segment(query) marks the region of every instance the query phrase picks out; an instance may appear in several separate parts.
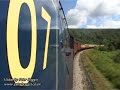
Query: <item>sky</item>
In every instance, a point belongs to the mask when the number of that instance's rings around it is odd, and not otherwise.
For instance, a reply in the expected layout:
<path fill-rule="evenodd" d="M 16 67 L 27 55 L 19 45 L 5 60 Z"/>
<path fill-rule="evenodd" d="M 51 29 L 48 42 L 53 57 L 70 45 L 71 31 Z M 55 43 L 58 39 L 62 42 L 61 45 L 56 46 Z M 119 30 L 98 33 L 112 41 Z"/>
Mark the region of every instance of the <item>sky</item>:
<path fill-rule="evenodd" d="M 61 2 L 63 6 L 66 16 L 68 23 L 70 28 L 120 28 L 120 0 L 61 0 Z"/>

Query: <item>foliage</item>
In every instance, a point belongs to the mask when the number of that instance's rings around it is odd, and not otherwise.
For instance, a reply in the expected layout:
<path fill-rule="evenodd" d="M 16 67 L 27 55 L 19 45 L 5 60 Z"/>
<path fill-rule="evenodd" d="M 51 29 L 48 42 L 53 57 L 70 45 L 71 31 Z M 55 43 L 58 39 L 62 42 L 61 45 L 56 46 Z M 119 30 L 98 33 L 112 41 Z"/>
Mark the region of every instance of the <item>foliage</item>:
<path fill-rule="evenodd" d="M 101 73 L 111 82 L 112 82 L 112 83 L 116 88 L 120 89 L 120 63 L 115 63 L 113 59 L 115 57 L 117 56 L 115 55 L 118 55 L 120 51 L 119 50 L 115 51 L 108 52 L 106 51 L 92 50 L 90 50 L 88 54 L 86 54 L 89 59 Z"/>
<path fill-rule="evenodd" d="M 99 71 L 89 58 L 90 58 L 89 55 L 89 53 L 92 51 L 88 50 L 86 51 L 84 51 L 81 55 L 81 59 L 83 63 L 83 65 L 88 74 L 90 78 L 90 80 L 91 80 L 95 90 L 114 90 L 115 89 L 112 83 L 106 79 L 104 75 Z"/>
<path fill-rule="evenodd" d="M 120 52 L 114 57 L 113 58 L 114 62 L 116 63 L 120 63 Z"/>

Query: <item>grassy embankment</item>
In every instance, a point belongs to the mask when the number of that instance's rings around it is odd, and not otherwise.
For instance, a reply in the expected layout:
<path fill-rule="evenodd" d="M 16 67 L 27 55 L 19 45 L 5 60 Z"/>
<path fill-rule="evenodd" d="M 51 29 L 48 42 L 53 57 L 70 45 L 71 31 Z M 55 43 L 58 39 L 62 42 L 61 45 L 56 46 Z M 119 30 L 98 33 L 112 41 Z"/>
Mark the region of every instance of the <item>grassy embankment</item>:
<path fill-rule="evenodd" d="M 115 62 L 114 62 L 113 58 L 117 55 L 118 52 L 120 52 L 120 50 L 108 52 L 107 51 L 91 50 L 87 50 L 89 51 L 84 51 L 86 52 L 82 53 L 81 58 L 83 62 L 84 66 L 90 77 L 93 83 L 95 90 L 107 90 L 120 89 L 120 64 Z"/>

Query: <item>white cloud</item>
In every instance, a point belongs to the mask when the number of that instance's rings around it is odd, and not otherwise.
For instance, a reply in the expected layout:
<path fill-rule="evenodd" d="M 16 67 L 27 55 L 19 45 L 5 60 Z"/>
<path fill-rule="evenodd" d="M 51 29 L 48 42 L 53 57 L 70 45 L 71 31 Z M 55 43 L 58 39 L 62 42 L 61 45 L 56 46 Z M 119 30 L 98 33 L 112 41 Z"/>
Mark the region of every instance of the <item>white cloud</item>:
<path fill-rule="evenodd" d="M 86 23 L 86 17 L 80 13 L 79 14 L 79 10 L 77 9 L 72 9 L 68 12 L 67 16 L 67 20 L 70 22 L 67 22 L 71 25 L 80 25 L 78 24 Z"/>
<path fill-rule="evenodd" d="M 117 21 L 107 20 L 99 27 L 104 28 L 120 28 L 120 21 Z"/>
<path fill-rule="evenodd" d="M 87 28 L 97 28 L 96 25 L 87 25 Z"/>
<path fill-rule="evenodd" d="M 69 25 L 68 28 L 79 28 L 79 26 L 75 25 Z"/>
<path fill-rule="evenodd" d="M 75 8 L 72 9 L 67 12 L 67 14 L 66 14 L 69 26 L 79 27 L 86 26 L 92 28 L 92 27 L 94 28 L 97 27 L 95 28 L 99 27 L 100 28 L 102 26 L 106 28 L 106 27 L 111 28 L 117 27 L 120 28 L 120 18 L 119 21 L 115 21 L 111 19 L 113 15 L 120 15 L 120 0 L 77 0 L 77 2 Z M 97 19 L 99 17 L 104 17 L 100 19 L 104 19 L 105 16 L 111 17 L 110 18 L 110 20 L 105 19 L 106 20 L 102 20 L 105 22 L 100 23 L 102 24 L 98 26 L 97 24 L 96 26 L 97 21 L 94 26 L 93 24 L 91 25 L 88 24 L 88 19 L 90 18 L 94 19 L 90 22 L 96 21 L 94 20 Z"/>
<path fill-rule="evenodd" d="M 86 25 L 86 28 L 120 28 L 120 21 L 109 20 L 105 20 L 102 24 L 98 26 L 96 25 L 91 25 L 93 24 L 89 25 Z"/>

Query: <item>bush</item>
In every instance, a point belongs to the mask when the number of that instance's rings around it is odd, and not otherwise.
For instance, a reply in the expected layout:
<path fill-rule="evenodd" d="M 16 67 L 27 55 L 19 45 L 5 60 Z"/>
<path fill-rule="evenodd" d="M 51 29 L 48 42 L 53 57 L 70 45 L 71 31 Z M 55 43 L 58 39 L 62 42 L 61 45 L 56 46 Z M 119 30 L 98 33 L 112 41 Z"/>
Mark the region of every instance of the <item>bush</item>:
<path fill-rule="evenodd" d="M 108 50 L 107 47 L 103 46 L 105 47 L 99 47 L 98 50 L 103 51 L 107 51 Z"/>
<path fill-rule="evenodd" d="M 115 63 L 120 63 L 120 51 L 113 59 Z"/>

